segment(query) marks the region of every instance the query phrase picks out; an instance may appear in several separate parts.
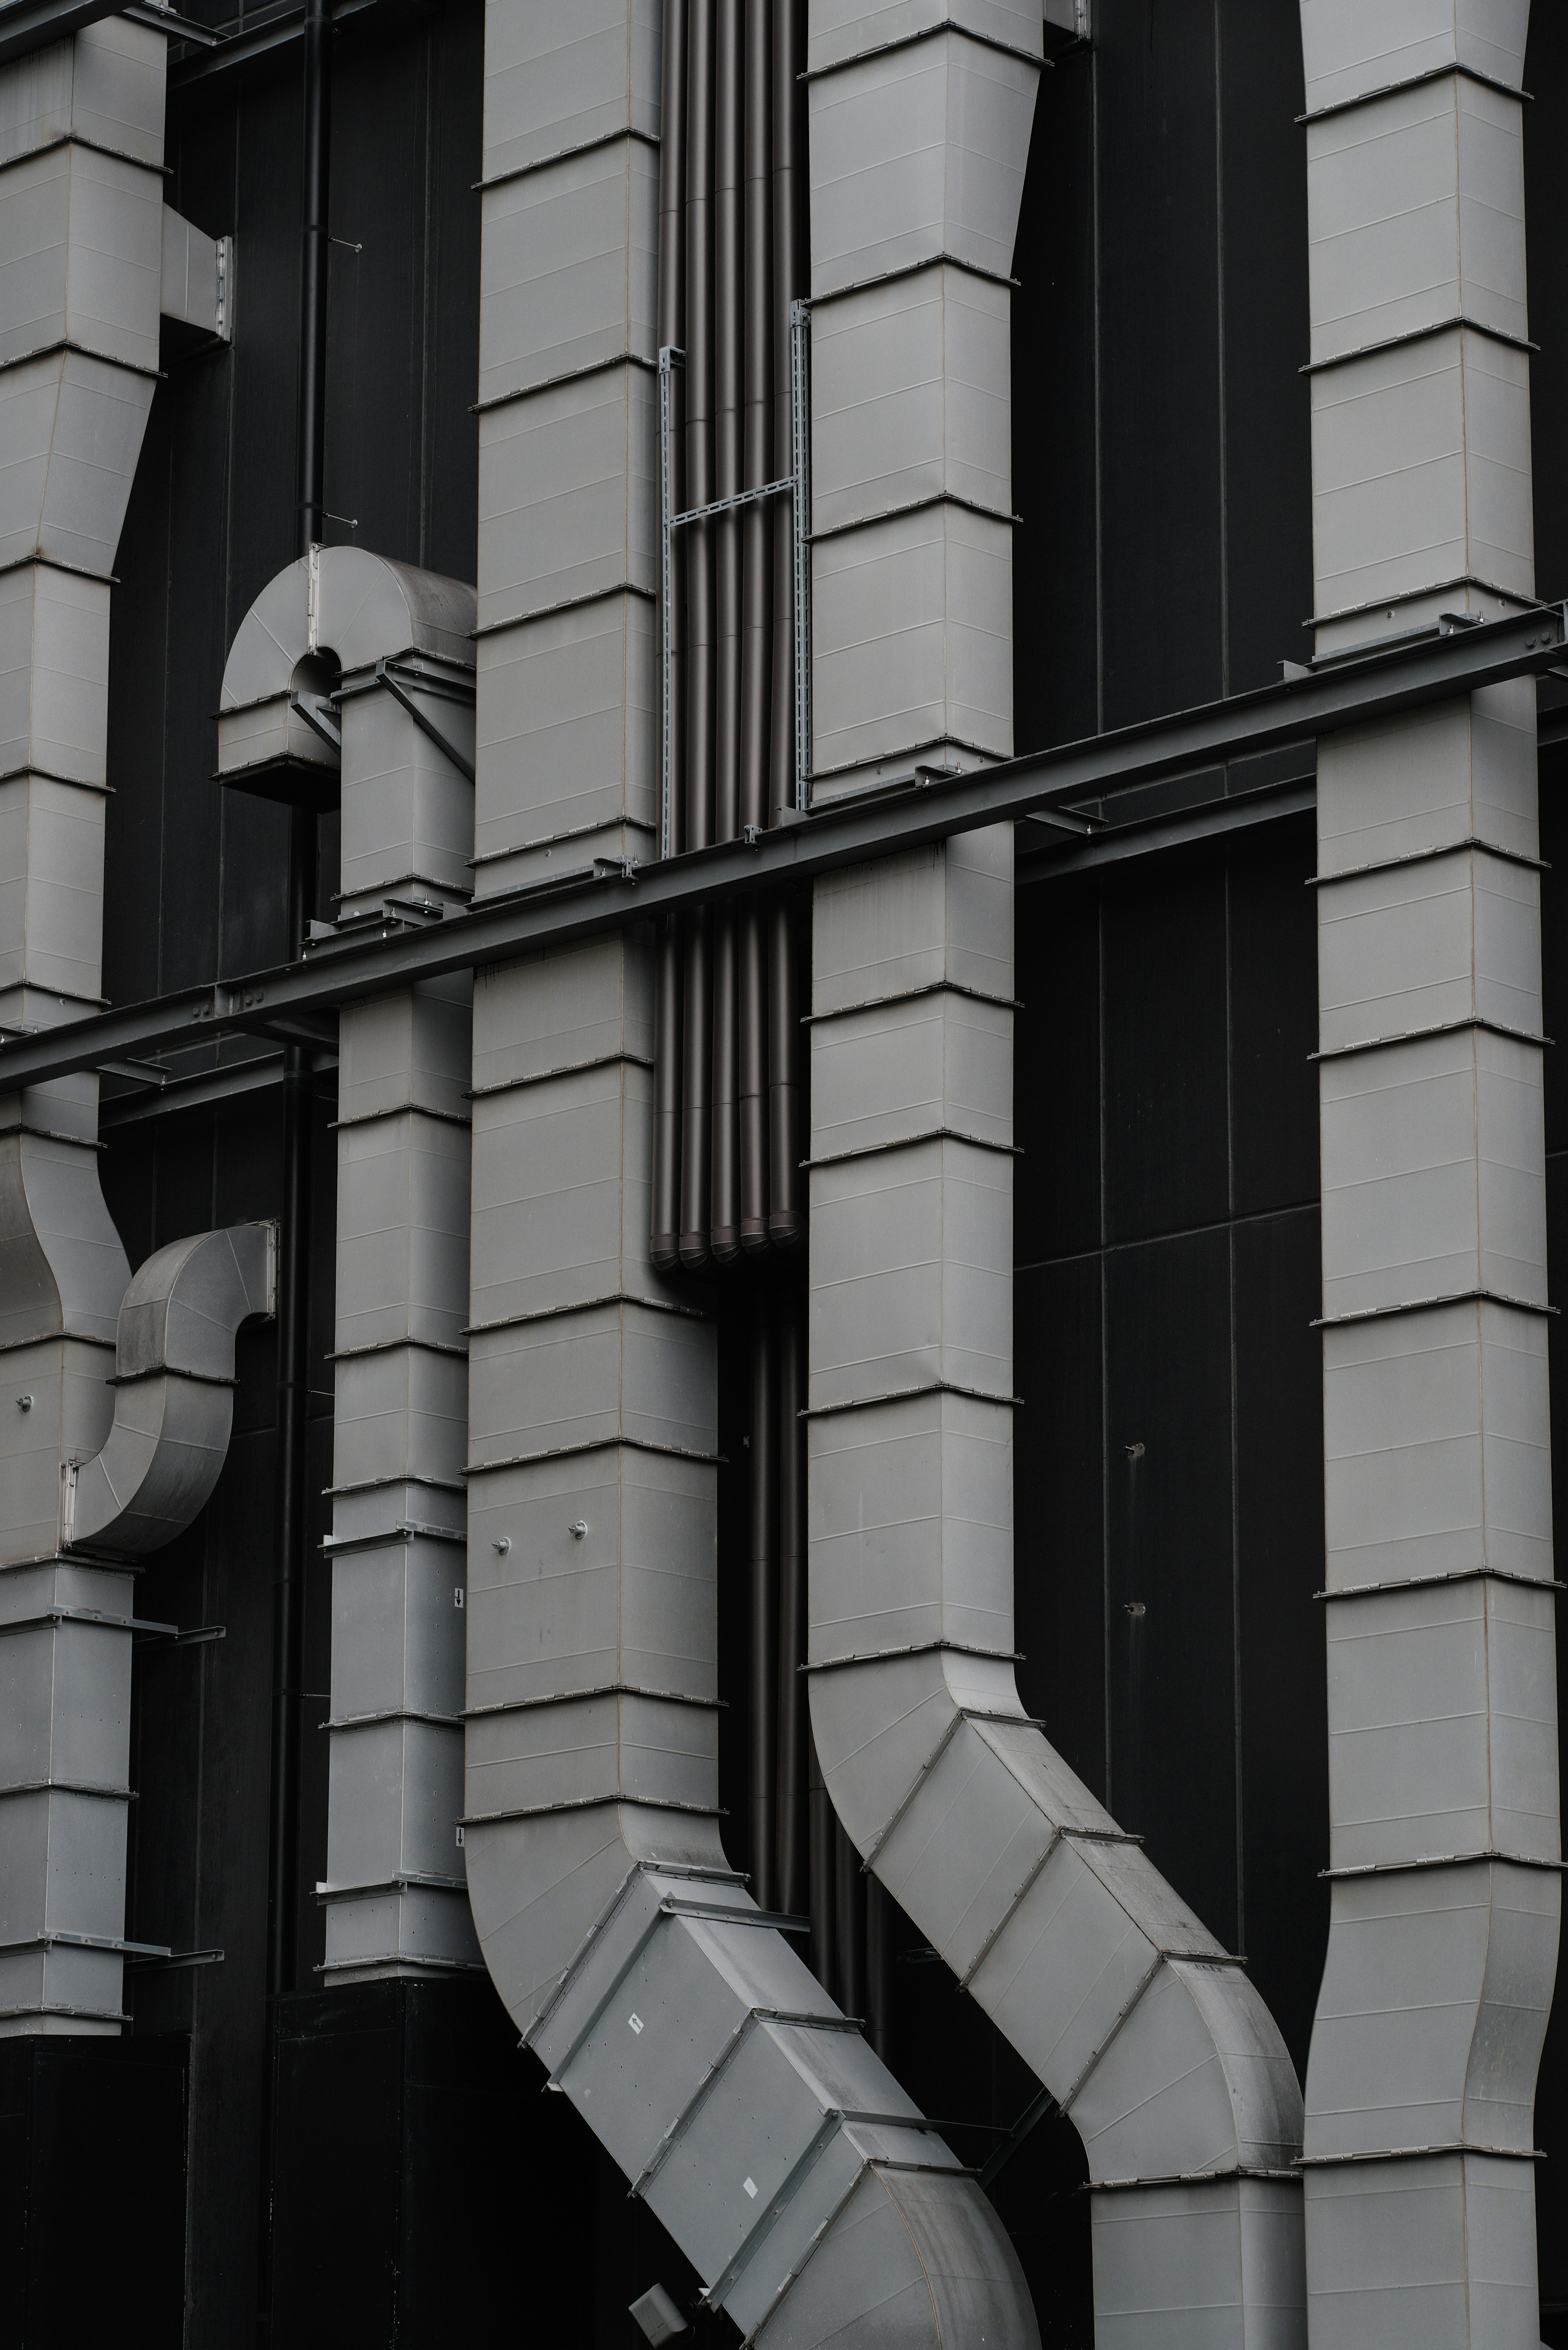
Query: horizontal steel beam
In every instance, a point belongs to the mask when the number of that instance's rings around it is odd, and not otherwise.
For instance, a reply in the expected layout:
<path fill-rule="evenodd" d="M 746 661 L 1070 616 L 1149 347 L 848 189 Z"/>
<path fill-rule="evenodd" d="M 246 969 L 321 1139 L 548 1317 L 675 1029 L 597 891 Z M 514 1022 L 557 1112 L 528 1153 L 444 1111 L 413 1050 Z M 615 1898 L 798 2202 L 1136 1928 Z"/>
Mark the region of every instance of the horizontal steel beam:
<path fill-rule="evenodd" d="M 373 940 L 334 941 L 300 962 L 95 1015 L 0 1046 L 0 1094 L 125 1056 L 139 1057 L 232 1031 L 310 1034 L 312 1014 L 464 969 L 499 963 L 694 907 L 807 882 L 820 875 L 1051 808 L 1104 802 L 1117 794 L 1355 726 L 1552 668 L 1568 642 L 1564 608 L 1542 608 L 1483 626 L 1453 628 L 1198 710 L 951 777 L 922 779 L 845 797 L 772 829 L 648 865 L 608 863 L 490 901 L 429 927 L 390 930 Z"/>
<path fill-rule="evenodd" d="M 1314 781 L 1299 780 L 1261 788 L 1128 824 L 1120 824 L 1079 839 L 1051 838 L 1045 827 L 1050 819 L 1032 818 L 1037 837 L 1019 839 L 1019 883 L 1043 883 L 1257 829 L 1314 810 L 1316 795 Z"/>

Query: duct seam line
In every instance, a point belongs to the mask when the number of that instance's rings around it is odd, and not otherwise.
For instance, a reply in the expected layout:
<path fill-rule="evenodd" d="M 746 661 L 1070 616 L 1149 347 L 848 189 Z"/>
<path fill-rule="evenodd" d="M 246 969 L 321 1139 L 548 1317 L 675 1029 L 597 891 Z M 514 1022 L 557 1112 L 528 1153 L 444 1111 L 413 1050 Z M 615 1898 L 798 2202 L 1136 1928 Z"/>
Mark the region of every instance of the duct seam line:
<path fill-rule="evenodd" d="M 950 34 L 978 47 L 1008 56 L 1042 69 L 1049 69 L 1053 62 L 1042 53 L 1012 44 L 948 16 L 836 60 L 830 64 L 807 70 L 802 78 L 807 84 L 826 80 L 851 68 Z"/>
<path fill-rule="evenodd" d="M 1564 1860 L 1529 1856 L 1490 1848 L 1471 1852 L 1417 1856 L 1407 1859 L 1361 1864 L 1324 1869 L 1318 1873 L 1320 1880 L 1334 1882 L 1371 1877 L 1492 1864 L 1560 1874 L 1568 1866 Z"/>
<path fill-rule="evenodd" d="M 628 366 L 640 368 L 657 376 L 658 362 L 639 352 L 627 348 L 572 369 L 493 394 L 470 405 L 469 413 L 482 416 L 544 393 Z"/>
<path fill-rule="evenodd" d="M 114 787 L 105 783 L 66 775 L 34 763 L 25 763 L 15 767 L 0 770 L 0 784 L 29 778 L 48 782 L 61 788 L 82 791 L 101 799 L 115 795 Z M 108 1003 L 103 996 L 83 996 L 51 988 L 48 993 L 58 996 L 62 1001 L 89 1003 L 102 1009 Z M 26 560 L 45 564 L 45 567 L 58 567 L 42 558 L 32 557 Z M 78 576 L 94 577 L 90 573 Z M 19 567 L 14 565 L 5 569 Z"/>
<path fill-rule="evenodd" d="M 455 1341 L 440 1341 L 420 1336 L 408 1336 L 382 1341 L 367 1342 L 358 1346 L 337 1349 L 327 1353 L 324 1358 L 328 1363 L 358 1360 L 392 1353 L 412 1350 L 466 1359 L 469 1352 L 467 1347 Z M 390 1481 L 395 1482 L 423 1482 L 410 1477 Z"/>
<path fill-rule="evenodd" d="M 155 1945 L 128 1940 L 120 1938 L 88 1935 L 59 1929 L 47 1929 L 36 1935 L 0 1941 L 0 1955 L 57 1946 L 119 1955 L 133 1955 L 167 1958 L 172 1955 L 171 1946 Z"/>
<path fill-rule="evenodd" d="M 400 1520 L 389 1528 L 352 1535 L 324 1537 L 319 1546 L 325 1555 L 335 1556 L 378 1548 L 395 1542 L 407 1542 L 418 1538 L 432 1539 L 466 1548 L 466 1534 L 462 1530 L 413 1521 Z"/>
<path fill-rule="evenodd" d="M 1321 359 L 1302 364 L 1297 372 L 1305 378 L 1324 375 L 1381 353 L 1411 346 L 1459 329 L 1475 334 L 1505 347 L 1534 355 L 1539 354 L 1540 345 L 1463 314 L 1457 314 Z"/>
<path fill-rule="evenodd" d="M 486 1970 L 483 1960 L 471 1960 L 399 1951 L 389 1951 L 372 1955 L 322 1960 L 315 1965 L 312 1971 L 323 1975 L 362 1975 L 375 1968 L 396 1966 L 410 1975 L 468 1973 L 484 1974 Z"/>
<path fill-rule="evenodd" d="M 17 1125 L 5 1129 L 5 1133 L 18 1133 L 65 1145 L 91 1153 L 100 1152 L 108 1147 L 103 1141 L 43 1126 L 25 1118 Z M 8 1341 L 6 1347 L 30 1343 L 26 1341 Z M 57 1332 L 48 1335 L 56 1336 L 62 1335 Z"/>
<path fill-rule="evenodd" d="M 592 837 L 615 829 L 642 832 L 652 837 L 658 837 L 658 825 L 642 820 L 630 813 L 622 812 L 611 818 L 567 827 L 550 834 L 525 838 L 514 846 L 478 853 L 464 861 L 473 868 L 571 840 Z"/>
<path fill-rule="evenodd" d="M 112 586 L 123 584 L 113 571 L 100 572 L 54 555 L 43 555 L 36 549 L 0 563 L 0 578 L 26 568 L 62 572 L 71 577 Z M 105 785 L 106 795 L 113 789 Z M 119 362 L 103 362 L 118 366 Z"/>
<path fill-rule="evenodd" d="M 398 1473 L 331 1485 L 322 1490 L 324 1499 L 392 1489 L 406 1485 L 414 1485 L 461 1494 L 466 1490 L 461 1481 L 439 1477 L 410 1470 Z"/>
<path fill-rule="evenodd" d="M 1246 2179 L 1295 2186 L 1300 2184 L 1299 2169 L 1236 2165 L 1215 2169 L 1169 2174 L 1162 2177 L 1114 2178 L 1094 2181 L 1091 2191 L 1096 2195 L 1175 2187 L 1200 2187 Z"/>
<path fill-rule="evenodd" d="M 466 1708 L 459 1720 L 475 1720 L 536 1711 L 550 1707 L 620 1695 L 644 1699 L 654 1702 L 681 1705 L 710 1711 L 728 1710 L 727 1701 L 715 1697 L 699 1697 L 687 1692 L 649 1688 L 628 1682 L 610 1682 L 552 1692 L 545 1696 L 504 1700 Z"/>
<path fill-rule="evenodd" d="M 34 2017 L 57 2017 L 77 2021 L 124 2025 L 133 2023 L 132 2015 L 122 2010 L 104 2010 L 75 2005 L 40 2002 L 0 2008 L 0 2022 L 16 2021 Z"/>
<path fill-rule="evenodd" d="M 628 121 L 591 139 L 553 151 L 539 159 L 471 183 L 471 192 L 481 192 L 514 183 L 545 172 L 566 161 L 601 149 L 631 141 L 659 151 L 661 143 L 659 137 Z"/>
<path fill-rule="evenodd" d="M 503 618 L 479 624 L 470 633 L 475 642 L 564 613 L 587 609 L 627 594 L 655 606 L 659 602 L 658 592 L 626 577 L 579 596 L 564 598 L 551 604 L 524 608 Z M 592 829 L 608 829 L 608 825 Z"/>
<path fill-rule="evenodd" d="M 95 348 L 72 337 L 58 338 L 0 362 L 0 379 L 43 359 L 63 355 L 87 358 L 113 369 L 156 383 L 165 380 L 165 372 Z M 51 568 L 70 569 L 88 577 L 106 578 L 110 575 L 88 570 L 83 567 L 57 563 L 53 557 L 36 555 L 21 559 L 36 561 Z M 20 567 L 13 563 L 5 568 Z"/>
<path fill-rule="evenodd" d="M 472 1124 L 471 1118 L 462 1113 L 415 1102 L 404 1102 L 328 1122 L 328 1131 L 341 1132 L 400 1118 L 421 1118 L 469 1130 Z M 422 1342 L 410 1339 L 405 1343 L 418 1344 Z"/>
<path fill-rule="evenodd" d="M 389 1708 L 360 1714 L 328 1718 L 322 1726 L 330 1732 L 344 1732 L 392 1721 L 410 1721 L 446 1728 L 462 1729 L 463 1715 L 432 1711 L 411 1708 Z"/>
<path fill-rule="evenodd" d="M 528 1327 L 542 1322 L 562 1319 L 607 1307 L 626 1305 L 703 1324 L 711 1322 L 711 1315 L 680 1303 L 626 1291 L 616 1291 L 580 1301 L 468 1325 L 464 1335 L 474 1336 L 508 1329 Z"/>
<path fill-rule="evenodd" d="M 43 1779 L 0 1784 L 0 1799 L 41 1793 L 57 1792 L 107 1801 L 129 1803 L 137 1800 L 137 1793 L 130 1788 L 57 1778 Z"/>
<path fill-rule="evenodd" d="M 1327 873 L 1318 872 L 1308 877 L 1303 886 L 1311 889 L 1324 889 L 1362 878 L 1456 857 L 1468 852 L 1479 852 L 1502 862 L 1543 874 L 1552 869 L 1543 859 L 1472 834 L 1460 839 L 1409 852 L 1389 858 L 1370 861 Z"/>
<path fill-rule="evenodd" d="M 814 316 L 816 311 L 865 292 L 940 268 L 952 268 L 981 281 L 1017 291 L 1020 281 L 1011 276 L 987 268 L 969 258 L 945 249 L 836 287 L 805 300 L 804 307 Z"/>
<path fill-rule="evenodd" d="M 1023 1409 L 1024 1400 L 1019 1397 L 1002 1395 L 947 1380 L 940 1379 L 903 1388 L 802 1409 L 797 1416 L 804 1420 L 817 1420 L 875 1409 L 884 1405 L 940 1394 L 951 1394 L 1005 1409 Z"/>
<path fill-rule="evenodd" d="M 992 766 L 1008 763 L 999 762 L 995 747 L 950 731 L 904 744 L 898 751 L 871 758 L 854 757 L 832 765 L 815 765 L 808 780 L 814 809 L 818 784 L 831 783 L 836 777 L 860 773 L 869 766 L 884 767 L 892 764 L 917 760 L 919 754 L 940 749 L 956 749 L 971 754 L 978 765 Z M 908 789 L 912 778 L 901 775 L 890 783 L 877 781 L 859 788 L 834 795 L 829 805 L 836 806 L 886 795 L 892 789 Z"/>
<path fill-rule="evenodd" d="M 151 1620 L 110 1616 L 100 1611 L 83 1608 L 62 1607 L 41 1612 L 26 1617 L 0 1620 L 0 1638 L 52 1626 L 74 1623 L 114 1632 L 134 1632 L 177 1633 L 178 1627 Z M 78 1555 L 62 1562 L 78 1566 L 88 1562 Z M 118 1561 L 111 1563 L 115 1572 L 122 1571 Z"/>
<path fill-rule="evenodd" d="M 1297 127 L 1303 127 L 1377 103 L 1401 92 L 1449 79 L 1463 79 L 1490 89 L 1515 102 L 1532 103 L 1532 94 L 1487 75 L 1471 66 L 1457 61 L 1445 63 L 1402 80 L 1383 85 L 1374 89 L 1299 115 L 1293 119 Z"/>
<path fill-rule="evenodd" d="M 612 1807 L 629 1807 L 654 1814 L 671 1813 L 717 1820 L 730 1815 L 724 1807 L 661 1796 L 655 1798 L 618 1791 L 601 1795 L 566 1799 L 540 1804 L 514 1806 L 489 1812 L 463 1814 L 456 1824 L 463 1828 L 488 1826 L 519 1820 Z"/>
<path fill-rule="evenodd" d="M 806 1662 L 797 1669 L 807 1675 L 840 1670 L 851 1667 L 927 1654 L 951 1653 L 980 1658 L 992 1661 L 1014 1664 L 1025 1661 L 1023 1654 L 1015 1650 L 1001 1650 L 944 1639 L 859 1652 L 845 1657 Z"/>
<path fill-rule="evenodd" d="M 953 492 L 944 490 L 808 533 L 805 543 L 809 546 L 826 544 L 913 515 L 950 506 L 1011 527 L 1021 525 L 1022 517 L 1005 509 L 991 506 Z"/>
<path fill-rule="evenodd" d="M 1485 1016 L 1474 1014 L 1428 1027 L 1395 1033 L 1319 1050 L 1306 1056 L 1311 1063 L 1325 1063 L 1392 1049 L 1454 1035 L 1480 1032 L 1542 1051 L 1553 1045 L 1555 1040 L 1546 1035 L 1523 1031 Z"/>
<path fill-rule="evenodd" d="M 1060 1846 L 1068 1839 L 1141 1845 L 1142 1837 L 1120 1832 L 1070 1830 L 1055 1825 L 1044 1847 L 990 1930 L 986 1933 L 974 1957 L 956 1985 L 959 1991 L 966 1992 Z M 867 1861 L 862 1868 L 870 1868 Z"/>
<path fill-rule="evenodd" d="M 1309 1326 L 1317 1329 L 1331 1329 L 1425 1313 L 1469 1304 L 1490 1305 L 1536 1317 L 1556 1318 L 1562 1310 L 1553 1305 L 1522 1299 L 1487 1288 L 1477 1288 L 1437 1296 L 1400 1302 L 1386 1306 L 1376 1306 L 1314 1319 Z"/>
<path fill-rule="evenodd" d="M 1532 1575 L 1483 1563 L 1431 1575 L 1419 1575 L 1384 1582 L 1349 1586 L 1335 1589 L 1326 1588 L 1313 1594 L 1314 1600 L 1325 1603 L 1377 1596 L 1382 1594 L 1435 1587 L 1478 1579 L 1495 1580 L 1540 1590 L 1561 1591 L 1567 1587 L 1560 1580 Z"/>
<path fill-rule="evenodd" d="M 168 181 L 174 177 L 172 168 L 166 164 L 151 162 L 147 157 L 117 148 L 73 129 L 57 134 L 5 159 L 0 172 L 16 168 L 67 148 L 78 148 L 129 165 L 139 172 Z"/>
<path fill-rule="evenodd" d="M 1345 620 L 1382 612 L 1395 613 L 1403 606 L 1429 603 L 1434 598 L 1467 588 L 1497 599 L 1510 612 L 1526 613 L 1535 608 L 1531 600 L 1515 589 L 1504 587 L 1473 573 L 1461 573 L 1428 585 L 1401 589 L 1355 604 L 1317 611 L 1301 624 L 1304 630 L 1316 630 Z M 1358 646 L 1335 649 L 1334 660 L 1351 659 L 1356 653 L 1385 650 L 1390 639 L 1381 635 Z"/>
<path fill-rule="evenodd" d="M 411 1889 L 466 1895 L 466 1880 L 462 1877 L 426 1872 L 394 1872 L 384 1878 L 362 1883 L 317 1883 L 314 1888 L 317 1898 L 324 1905 Z"/>
<path fill-rule="evenodd" d="M 240 1385 L 237 1377 L 225 1377 L 218 1375 L 171 1369 L 163 1367 L 156 1367 L 126 1373 L 118 1373 L 104 1383 L 116 1389 L 134 1388 L 160 1378 L 176 1378 L 195 1387 L 233 1390 Z M 74 1461 L 70 1465 L 82 1465 Z"/>
<path fill-rule="evenodd" d="M 946 979 L 865 999 L 834 1009 L 803 1015 L 800 1025 L 813 1027 L 858 1016 L 873 1011 L 938 995 L 950 994 L 1015 1013 L 1026 1008 L 1019 999 L 993 993 Z"/>
<path fill-rule="evenodd" d="M 1523 2149 L 1460 2141 L 1450 2141 L 1422 2147 L 1401 2147 L 1371 2151 L 1298 2157 L 1295 2163 L 1298 2170 L 1338 2168 L 1456 2156 L 1525 2163 L 1547 2160 L 1545 2150 L 1532 2148 Z"/>
<path fill-rule="evenodd" d="M 725 1456 L 638 1437 L 623 1432 L 563 1446 L 511 1455 L 493 1461 L 467 1462 L 462 1474 L 469 1478 L 527 1464 L 622 1448 L 711 1466 L 726 1465 Z"/>
<path fill-rule="evenodd" d="M 939 1141 L 955 1141 L 992 1154 L 1015 1159 L 1024 1156 L 1023 1147 L 971 1133 L 961 1129 L 944 1126 L 926 1129 L 839 1151 L 817 1155 L 798 1162 L 803 1171 L 819 1170 L 886 1155 Z"/>
<path fill-rule="evenodd" d="M 620 1050 L 569 1063 L 554 1066 L 549 1069 L 469 1088 L 465 1097 L 472 1100 L 489 1099 L 556 1080 L 566 1076 L 583 1074 L 604 1068 L 624 1066 L 651 1069 L 654 1066 L 652 1056 L 626 1050 Z M 511 855 L 518 852 L 507 851 L 501 854 Z"/>
<path fill-rule="evenodd" d="M 870 1840 L 862 1859 L 863 1873 L 874 1873 L 876 1861 L 921 1791 L 928 1777 L 965 1722 L 992 1721 L 1015 1723 L 1019 1726 L 1043 1730 L 1044 1722 L 1020 1715 L 959 1706 L 935 1746 L 919 1765 L 898 1806 Z M 1060 1842 L 1062 1833 L 1059 1829 L 1052 1843 Z"/>

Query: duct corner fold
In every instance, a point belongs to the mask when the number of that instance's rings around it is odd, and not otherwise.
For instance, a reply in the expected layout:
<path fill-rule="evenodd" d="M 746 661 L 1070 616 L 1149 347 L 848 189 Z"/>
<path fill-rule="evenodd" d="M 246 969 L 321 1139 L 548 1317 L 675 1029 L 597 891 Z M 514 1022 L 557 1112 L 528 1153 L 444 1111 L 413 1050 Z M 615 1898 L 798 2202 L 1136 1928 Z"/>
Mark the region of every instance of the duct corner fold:
<path fill-rule="evenodd" d="M 155 1253 L 131 1280 L 119 1312 L 114 1422 L 102 1450 L 88 1460 L 66 1463 L 62 1531 L 67 1542 L 130 1555 L 161 1546 L 189 1524 L 211 1495 L 225 1458 L 232 1424 L 235 1335 L 245 1320 L 271 1317 L 275 1308 L 276 1230 L 271 1222 L 237 1226 L 177 1243 Z"/>

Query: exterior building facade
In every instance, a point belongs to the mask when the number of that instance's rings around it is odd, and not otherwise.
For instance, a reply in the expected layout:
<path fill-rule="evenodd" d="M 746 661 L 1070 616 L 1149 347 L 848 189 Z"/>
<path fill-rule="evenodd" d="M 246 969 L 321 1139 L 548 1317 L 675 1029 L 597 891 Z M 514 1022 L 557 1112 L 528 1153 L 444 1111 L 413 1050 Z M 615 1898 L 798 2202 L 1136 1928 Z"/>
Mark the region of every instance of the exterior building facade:
<path fill-rule="evenodd" d="M 1552 1049 L 1568 977 L 1554 786 L 1568 735 L 1568 484 L 1550 422 L 1568 327 L 1555 251 L 1568 42 L 1529 0 L 371 0 L 183 16 L 54 1 L 0 28 L 0 386 L 11 755 L 0 775 L 0 2110 L 10 2186 L 0 2304 L 18 2342 L 78 2344 L 124 2320 L 158 2344 L 461 2342 L 499 2323 L 554 2341 L 1360 2350 L 1524 2350 L 1568 2339 L 1568 2058 L 1553 2009 L 1561 1884 L 1551 1395 L 1567 1113 Z"/>

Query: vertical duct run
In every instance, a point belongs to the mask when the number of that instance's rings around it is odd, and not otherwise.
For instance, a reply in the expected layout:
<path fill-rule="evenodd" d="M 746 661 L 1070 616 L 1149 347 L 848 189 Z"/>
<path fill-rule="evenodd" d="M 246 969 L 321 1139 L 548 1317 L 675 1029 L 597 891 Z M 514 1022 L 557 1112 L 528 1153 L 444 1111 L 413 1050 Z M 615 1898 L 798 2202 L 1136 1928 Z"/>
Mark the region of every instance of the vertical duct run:
<path fill-rule="evenodd" d="M 306 1475 L 309 1395 L 310 1162 L 314 1098 L 311 1055 L 306 1048 L 291 1044 L 284 1048 L 283 1189 L 280 1246 L 269 1846 L 267 1986 L 269 1997 L 293 1988 L 296 1944 L 304 1617 Z M 329 234 L 331 26 L 327 0 L 306 0 L 303 43 L 299 355 L 296 424 L 296 554 L 303 558 L 326 536 L 325 462 Z M 317 886 L 317 826 L 314 808 L 299 804 L 291 808 L 286 915 L 286 951 L 292 959 L 301 954 L 315 909 Z"/>
<path fill-rule="evenodd" d="M 713 1330 L 675 1295 L 650 1261 L 654 944 L 630 933 L 480 973 L 474 994 L 465 1860 L 483 1955 L 514 2019 L 746 2336 L 776 2345 L 1033 2345 L 1038 2339 L 1012 2249 L 986 2202 L 803 1964 L 726 1864 L 716 1814 L 716 1366 Z M 481 898 L 603 851 L 644 847 L 657 814 L 655 250 L 659 52 L 656 26 L 628 0 L 587 24 L 571 1 L 496 0 L 486 23 L 476 813 Z M 718 615 L 691 598 L 687 635 L 688 741 L 710 729 Z M 692 144 L 703 109 L 705 0 L 688 17 Z M 691 472 L 703 465 L 704 380 L 693 369 L 686 385 Z M 688 266 L 688 350 L 707 249 Z"/>
<path fill-rule="evenodd" d="M 345 1006 L 340 1014 L 333 1525 L 333 1621 L 325 1972 L 330 1981 L 478 1966 L 454 1823 L 462 1807 L 469 1153 L 470 983 L 465 975 Z M 248 782 L 308 746 L 312 770 L 339 764 L 318 704 L 315 730 L 300 718 L 301 684 L 339 681 L 330 702 L 341 729 L 341 936 L 431 923 L 468 902 L 472 831 L 472 588 L 355 549 L 321 548 L 278 575 L 242 622 L 226 667 L 220 713 L 220 774 Z"/>
<path fill-rule="evenodd" d="M 1534 687 L 1524 681 L 1324 742 L 1318 758 L 1320 1084 L 1332 1919 L 1306 2085 L 1306 2270 L 1313 2350 L 1366 2344 L 1521 2350 L 1539 2342 L 1532 2109 L 1558 1951 L 1561 1883 L 1549 1450 L 1541 966 Z M 1528 0 L 1448 0 L 1386 13 L 1313 0 L 1302 11 L 1307 90 L 1317 656 L 1530 606 L 1534 592 L 1521 98 Z"/>
<path fill-rule="evenodd" d="M 856 1847 L 1033 2070 L 1084 2139 L 1091 2183 L 1097 2344 L 1105 2350 L 1176 2341 L 1297 2350 L 1304 2339 L 1299 2089 L 1277 2028 L 1242 1971 L 1022 1714 L 1013 1676 L 1012 1391 L 1012 841 L 998 828 L 819 882 L 813 916 L 809 1376 L 811 1716 L 826 1788 Z M 988 6 L 889 43 L 880 14 L 814 7 L 810 49 L 815 795 L 928 765 L 960 767 L 1012 751 L 1008 284 L 1042 44 L 1040 12 Z"/>
<path fill-rule="evenodd" d="M 165 35 L 114 18 L 0 69 L 0 442 L 7 495 L 0 537 L 0 1027 L 23 1032 L 78 1018 L 99 1004 L 110 574 L 159 365 Z M 99 1453 L 113 1422 L 116 1323 L 130 1269 L 99 1191 L 96 1162 L 97 1078 L 89 1073 L 0 1100 L 0 2033 L 119 2030 L 120 2016 L 133 1575 L 129 1572 L 62 1555 L 62 1463 Z"/>

